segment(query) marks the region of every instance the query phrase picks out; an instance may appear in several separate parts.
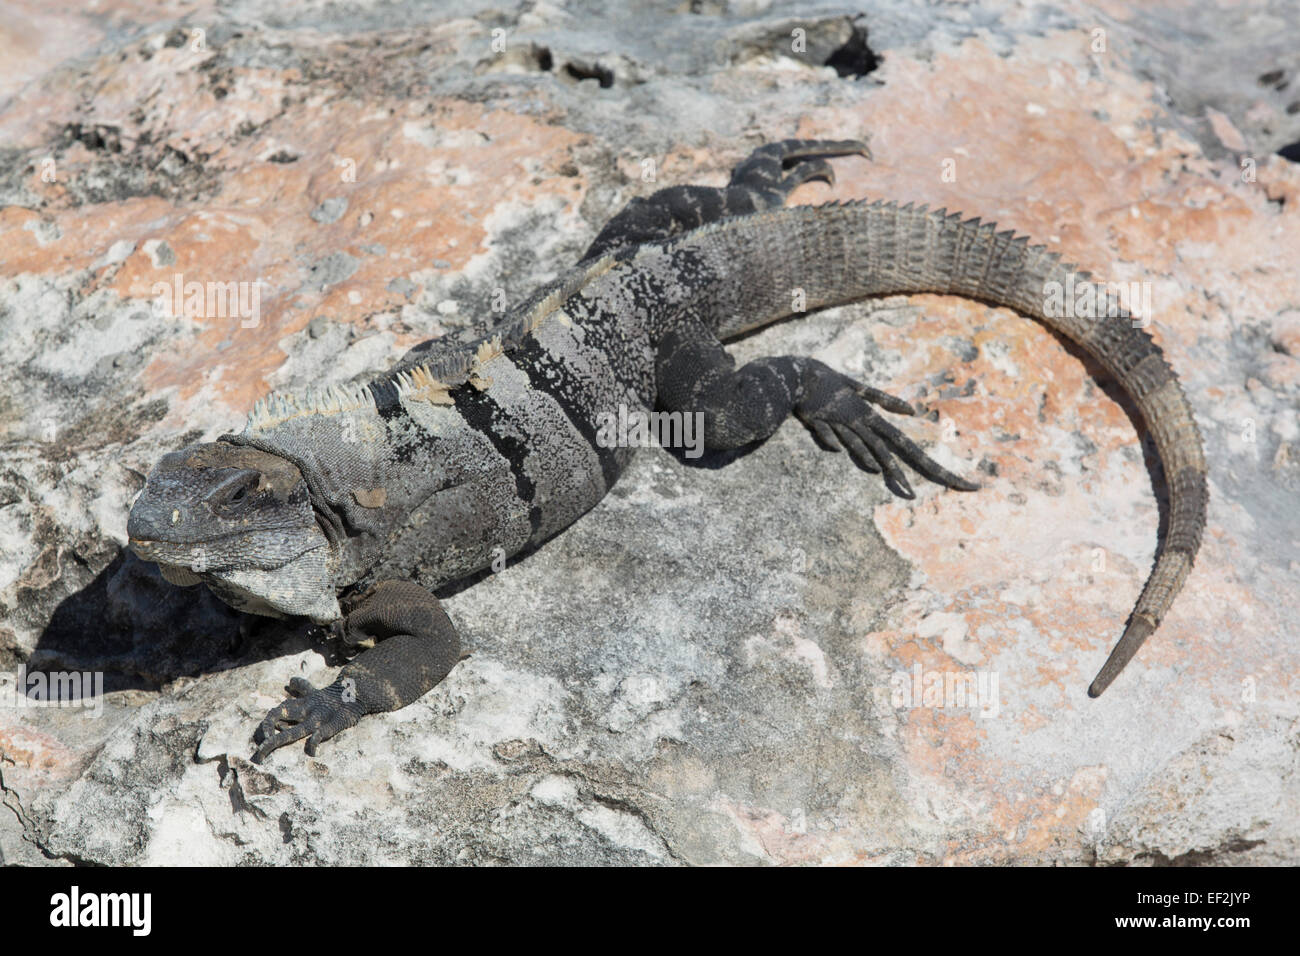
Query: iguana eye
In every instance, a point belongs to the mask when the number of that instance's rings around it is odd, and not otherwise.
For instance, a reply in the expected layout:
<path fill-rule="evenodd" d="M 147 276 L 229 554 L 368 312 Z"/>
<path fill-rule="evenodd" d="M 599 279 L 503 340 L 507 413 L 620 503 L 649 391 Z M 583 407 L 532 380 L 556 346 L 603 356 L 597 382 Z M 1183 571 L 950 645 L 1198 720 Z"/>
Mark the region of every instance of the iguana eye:
<path fill-rule="evenodd" d="M 261 476 L 257 471 L 250 471 L 233 477 L 216 490 L 212 497 L 213 504 L 219 512 L 228 509 L 237 508 L 249 501 L 260 488 Z"/>
<path fill-rule="evenodd" d="M 239 503 L 249 497 L 258 489 L 260 481 L 260 476 L 254 475 L 250 475 L 240 484 L 236 486 L 228 501 L 233 504 Z"/>

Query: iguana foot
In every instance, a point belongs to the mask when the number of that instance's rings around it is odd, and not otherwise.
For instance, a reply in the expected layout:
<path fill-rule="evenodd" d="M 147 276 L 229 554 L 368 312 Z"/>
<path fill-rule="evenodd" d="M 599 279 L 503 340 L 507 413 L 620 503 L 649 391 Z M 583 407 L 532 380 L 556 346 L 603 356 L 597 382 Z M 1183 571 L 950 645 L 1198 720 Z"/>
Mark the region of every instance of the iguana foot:
<path fill-rule="evenodd" d="M 269 712 L 254 735 L 259 746 L 252 759 L 256 764 L 276 749 L 307 737 L 306 754 L 314 757 L 317 745 L 358 722 L 364 715 L 396 710 L 418 699 L 445 677 L 460 657 L 459 637 L 436 598 L 411 581 L 382 581 L 367 592 L 343 623 L 342 638 L 354 647 L 373 640 L 378 642 L 346 665 L 332 685 L 320 689 L 298 676 L 289 681 L 290 698 Z"/>
<path fill-rule="evenodd" d="M 662 338 L 656 367 L 660 405 L 670 411 L 703 412 L 705 446 L 711 449 L 733 448 L 769 437 L 791 412 L 801 419 L 825 447 L 836 452 L 847 448 L 856 463 L 866 471 L 883 474 L 892 493 L 909 499 L 916 497 L 895 458 L 895 454 L 926 478 L 953 489 L 972 491 L 980 487 L 944 469 L 903 433 L 886 421 L 871 405 L 900 414 L 915 414 L 909 404 L 880 390 L 859 383 L 816 360 L 789 356 L 759 358 L 739 368 L 712 331 L 697 321 L 684 321 Z"/>
<path fill-rule="evenodd" d="M 913 415 L 915 410 L 903 400 L 877 389 L 859 383 L 819 362 L 811 362 L 806 373 L 804 395 L 794 408 L 794 414 L 807 425 L 824 447 L 837 452 L 846 448 L 857 465 L 870 473 L 883 473 L 887 487 L 896 495 L 910 499 L 916 497 L 900 466 L 894 459 L 895 454 L 923 476 L 937 483 L 957 490 L 972 491 L 981 487 L 956 475 L 939 465 L 914 442 L 880 415 L 873 405 L 898 414 Z"/>
<path fill-rule="evenodd" d="M 306 737 L 305 751 L 310 756 L 315 756 L 317 745 L 356 723 L 368 712 L 357 699 L 355 683 L 351 678 L 341 678 L 327 687 L 317 689 L 311 682 L 299 677 L 293 677 L 287 687 L 291 696 L 267 714 L 254 735 L 254 741 L 260 745 L 252 757 L 252 762 L 261 763 L 272 751 Z"/>
<path fill-rule="evenodd" d="M 792 139 L 766 145 L 758 148 L 734 170 L 728 188 L 749 191 L 755 209 L 780 207 L 796 187 L 806 182 L 820 180 L 833 187 L 836 175 L 827 157 L 860 155 L 870 160 L 872 154 L 864 142 L 853 140 L 829 141 Z"/>

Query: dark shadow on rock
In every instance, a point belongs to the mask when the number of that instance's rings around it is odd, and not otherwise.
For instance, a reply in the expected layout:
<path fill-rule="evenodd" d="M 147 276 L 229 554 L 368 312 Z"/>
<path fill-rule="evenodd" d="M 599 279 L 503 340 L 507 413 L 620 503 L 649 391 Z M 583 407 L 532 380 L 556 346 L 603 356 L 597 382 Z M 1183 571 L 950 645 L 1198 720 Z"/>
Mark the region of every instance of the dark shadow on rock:
<path fill-rule="evenodd" d="M 154 690 L 180 677 L 195 677 L 261 661 L 315 646 L 325 653 L 319 629 L 302 620 L 285 621 L 242 614 L 228 607 L 202 585 L 182 589 L 164 581 L 155 565 L 122 551 L 87 584 L 58 602 L 25 667 L 32 684 L 55 672 L 102 672 L 105 692 L 135 689 Z"/>
<path fill-rule="evenodd" d="M 661 449 L 676 458 L 684 466 L 706 470 L 720 470 L 751 454 L 764 445 L 768 439 L 764 439 L 738 448 L 712 451 L 707 450 L 695 457 L 691 457 L 686 454 L 689 449 L 681 447 L 672 447 Z M 658 450 L 649 450 L 642 453 L 653 453 Z M 809 443 L 816 447 L 810 436 Z"/>

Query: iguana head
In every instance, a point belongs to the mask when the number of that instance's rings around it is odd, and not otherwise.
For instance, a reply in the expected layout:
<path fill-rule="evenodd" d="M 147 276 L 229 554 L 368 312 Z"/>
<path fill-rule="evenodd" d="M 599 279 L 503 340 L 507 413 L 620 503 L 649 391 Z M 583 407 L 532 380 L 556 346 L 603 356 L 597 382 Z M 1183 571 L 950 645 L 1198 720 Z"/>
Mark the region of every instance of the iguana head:
<path fill-rule="evenodd" d="M 182 586 L 205 581 L 222 599 L 241 610 L 268 615 L 301 614 L 325 621 L 338 615 L 330 571 L 333 565 L 328 540 L 316 521 L 304 477 L 292 462 L 255 448 L 218 442 L 192 445 L 164 456 L 150 473 L 128 519 L 129 546 L 141 559 L 157 562 L 166 580 Z"/>

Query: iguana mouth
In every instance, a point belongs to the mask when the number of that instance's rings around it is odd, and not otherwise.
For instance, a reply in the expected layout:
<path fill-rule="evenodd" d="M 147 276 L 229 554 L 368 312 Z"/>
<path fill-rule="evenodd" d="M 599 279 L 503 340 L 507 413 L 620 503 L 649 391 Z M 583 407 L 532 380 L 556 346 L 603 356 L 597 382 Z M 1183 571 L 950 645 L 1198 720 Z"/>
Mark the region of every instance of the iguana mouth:
<path fill-rule="evenodd" d="M 128 546 L 134 549 L 139 547 L 148 548 L 179 548 L 195 549 L 220 541 L 225 541 L 260 534 L 300 530 L 303 526 L 298 523 L 287 523 L 281 526 L 239 530 L 222 534 L 215 534 L 200 541 L 185 541 L 156 538 L 140 538 L 128 535 Z"/>
<path fill-rule="evenodd" d="M 147 560 L 163 561 L 168 558 L 189 557 L 195 552 L 209 548 L 213 543 L 235 539 L 255 532 L 240 531 L 221 535 L 215 535 L 200 542 L 171 541 L 160 539 L 148 539 L 128 537 L 128 546 L 139 556 Z M 284 529 L 264 529 L 270 531 L 290 529 L 287 525 Z"/>
<path fill-rule="evenodd" d="M 322 537 L 317 544 L 277 555 L 259 544 L 259 540 L 289 530 L 298 530 L 298 525 L 288 525 L 279 529 L 258 529 L 254 531 L 242 531 L 215 536 L 201 542 L 184 542 L 128 537 L 128 548 L 141 559 L 189 573 L 201 573 L 228 569 L 251 563 L 239 560 L 238 554 L 257 554 L 256 567 L 265 570 L 272 570 L 290 563 L 309 551 L 329 545 Z M 221 546 L 226 542 L 236 541 L 242 538 L 248 539 L 248 547 L 235 549 Z"/>
<path fill-rule="evenodd" d="M 186 548 L 192 550 L 194 546 L 185 544 L 181 542 L 168 542 L 128 537 L 128 547 L 140 557 L 145 560 L 151 560 L 163 563 L 164 554 L 174 553 L 174 549 Z"/>

